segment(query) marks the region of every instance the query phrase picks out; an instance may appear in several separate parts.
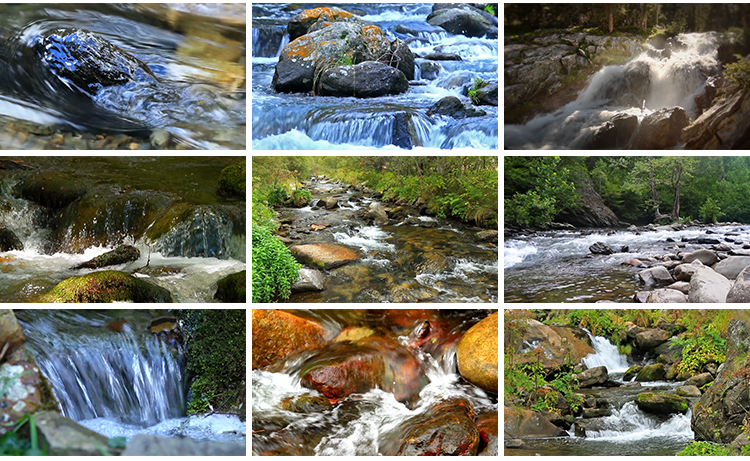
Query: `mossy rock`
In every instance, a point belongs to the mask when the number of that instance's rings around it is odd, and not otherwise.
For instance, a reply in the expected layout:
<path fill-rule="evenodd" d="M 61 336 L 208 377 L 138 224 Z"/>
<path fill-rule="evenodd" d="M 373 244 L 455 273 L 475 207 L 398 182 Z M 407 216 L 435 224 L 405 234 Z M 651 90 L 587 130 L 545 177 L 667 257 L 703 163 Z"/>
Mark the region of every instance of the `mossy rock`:
<path fill-rule="evenodd" d="M 246 302 L 246 271 L 242 271 L 237 273 L 231 274 L 218 281 L 217 287 L 218 288 L 213 298 L 225 303 L 242 303 Z"/>
<path fill-rule="evenodd" d="M 140 251 L 135 247 L 128 245 L 120 245 L 114 250 L 98 256 L 86 262 L 74 267 L 74 269 L 80 269 L 84 268 L 95 269 L 107 266 L 122 264 L 130 261 L 134 261 L 140 258 Z"/>
<path fill-rule="evenodd" d="M 57 174 L 52 176 L 37 174 L 25 178 L 19 189 L 15 191 L 16 195 L 45 207 L 57 210 L 65 207 L 71 203 L 83 197 L 87 191 L 87 187 L 81 183 L 79 179 Z"/>
<path fill-rule="evenodd" d="M 635 379 L 639 382 L 646 382 L 657 381 L 665 379 L 666 375 L 666 370 L 663 364 L 657 363 L 658 364 L 648 365 L 643 367 L 637 374 Z"/>
<path fill-rule="evenodd" d="M 684 398 L 675 394 L 663 393 L 642 393 L 636 398 L 635 403 L 641 411 L 654 414 L 667 415 L 678 413 L 687 414 L 689 407 L 688 401 Z"/>
<path fill-rule="evenodd" d="M 106 303 L 119 301 L 130 302 L 157 303 L 172 303 L 173 299 L 169 291 L 123 272 L 111 270 L 106 270 L 70 278 L 60 283 L 41 298 L 41 302 L 55 302 L 70 303 L 74 302 L 95 303 Z"/>
<path fill-rule="evenodd" d="M 246 197 L 246 162 L 244 160 L 236 164 L 231 165 L 223 169 L 220 175 L 218 192 L 222 195 L 227 196 Z"/>
<path fill-rule="evenodd" d="M 630 367 L 629 367 L 625 373 L 623 377 L 623 381 L 627 382 L 632 380 L 638 373 L 643 367 L 644 366 L 638 365 L 634 365 Z"/>

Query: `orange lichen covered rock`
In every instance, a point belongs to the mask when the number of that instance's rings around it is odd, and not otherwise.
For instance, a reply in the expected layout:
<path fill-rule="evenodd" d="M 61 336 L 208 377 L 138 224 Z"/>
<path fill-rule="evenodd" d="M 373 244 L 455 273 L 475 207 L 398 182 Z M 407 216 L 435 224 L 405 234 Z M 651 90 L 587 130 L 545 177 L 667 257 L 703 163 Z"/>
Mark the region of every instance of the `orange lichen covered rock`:
<path fill-rule="evenodd" d="M 252 369 L 267 369 L 276 363 L 297 352 L 320 347 L 326 344 L 325 331 L 319 324 L 296 316 L 291 314 L 273 309 L 252 309 Z"/>
<path fill-rule="evenodd" d="M 291 41 L 308 33 L 309 29 L 319 22 L 358 22 L 365 23 L 362 20 L 350 13 L 335 7 L 318 7 L 320 8 L 308 9 L 294 16 L 288 24 L 287 29 Z"/>

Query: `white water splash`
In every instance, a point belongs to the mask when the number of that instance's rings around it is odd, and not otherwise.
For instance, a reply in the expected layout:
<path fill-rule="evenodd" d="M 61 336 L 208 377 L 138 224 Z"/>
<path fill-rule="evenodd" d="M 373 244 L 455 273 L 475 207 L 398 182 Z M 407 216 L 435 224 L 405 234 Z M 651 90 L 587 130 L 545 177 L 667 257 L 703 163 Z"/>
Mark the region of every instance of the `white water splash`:
<path fill-rule="evenodd" d="M 684 439 L 688 441 L 693 439 L 694 435 L 691 429 L 691 410 L 686 414 L 678 414 L 673 416 L 666 421 L 661 421 L 657 418 L 651 417 L 641 412 L 633 402 L 628 402 L 621 409 L 613 411 L 611 416 L 605 417 L 601 420 L 603 430 L 586 430 L 586 441 L 606 441 L 620 443 L 630 443 L 651 438 L 667 437 Z"/>
<path fill-rule="evenodd" d="M 626 371 L 629 367 L 626 356 L 619 353 L 618 348 L 612 344 L 609 340 L 603 337 L 593 336 L 589 331 L 584 328 L 591 340 L 595 353 L 588 355 L 581 360 L 588 368 L 592 368 L 604 365 L 609 373 Z"/>

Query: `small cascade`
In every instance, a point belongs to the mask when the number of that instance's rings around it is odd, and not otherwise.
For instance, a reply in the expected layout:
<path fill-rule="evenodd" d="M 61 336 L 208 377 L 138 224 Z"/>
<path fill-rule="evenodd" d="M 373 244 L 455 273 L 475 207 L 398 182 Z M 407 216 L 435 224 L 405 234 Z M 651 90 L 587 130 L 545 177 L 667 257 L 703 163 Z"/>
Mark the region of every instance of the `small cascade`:
<path fill-rule="evenodd" d="M 613 411 L 611 416 L 601 418 L 600 430 L 587 430 L 585 439 L 595 441 L 607 441 L 621 443 L 626 443 L 651 438 L 678 438 L 687 441 L 692 439 L 694 435 L 691 429 L 691 410 L 686 414 L 677 414 L 665 421 L 642 413 L 633 402 L 628 402 L 621 408 Z"/>
<path fill-rule="evenodd" d="M 592 335 L 589 330 L 585 329 L 591 340 L 595 352 L 582 359 L 582 362 L 589 368 L 601 366 L 605 366 L 609 373 L 625 372 L 629 367 L 628 361 L 626 356 L 619 353 L 618 348 L 614 345 L 606 338 Z"/>

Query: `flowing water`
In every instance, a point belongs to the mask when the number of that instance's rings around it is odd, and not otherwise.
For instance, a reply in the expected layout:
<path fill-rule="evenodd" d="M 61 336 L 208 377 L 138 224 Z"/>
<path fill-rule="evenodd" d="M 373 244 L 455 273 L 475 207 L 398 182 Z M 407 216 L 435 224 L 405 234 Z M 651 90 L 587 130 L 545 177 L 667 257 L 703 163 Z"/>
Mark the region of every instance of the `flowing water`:
<path fill-rule="evenodd" d="M 206 4 L 198 5 L 175 3 L 164 6 L 149 4 L 21 4 L 0 4 L 0 127 L 0 148 L 23 149 L 75 148 L 80 149 L 174 147 L 212 149 L 244 149 L 246 132 L 245 47 L 246 49 L 245 4 Z M 87 94 L 76 79 L 62 71 L 56 73 L 42 58 L 45 52 L 65 60 L 65 66 L 80 75 L 86 75 L 84 62 L 109 58 L 107 41 L 147 65 L 148 72 L 142 72 L 126 83 L 101 87 L 93 94 Z M 45 37 L 74 29 L 95 33 L 102 40 L 79 55 L 72 38 L 66 42 L 71 49 L 67 52 L 53 43 L 44 42 Z M 105 135 L 130 135 L 126 144 L 116 138 L 107 141 Z M 99 65 L 105 74 L 116 69 L 116 65 Z M 161 141 L 155 141 L 152 132 L 159 132 Z M 79 40 L 77 45 L 84 46 L 85 40 Z"/>
<path fill-rule="evenodd" d="M 120 310 L 112 311 L 22 310 L 16 312 L 27 338 L 27 349 L 51 384 L 62 414 L 107 437 L 131 437 L 139 433 L 143 433 L 167 437 L 188 437 L 198 441 L 213 440 L 245 443 L 245 425 L 235 416 L 213 415 L 206 418 L 185 416 L 187 401 L 186 357 L 181 347 L 170 346 L 146 331 L 152 318 L 148 311 Z M 121 318 L 128 322 L 120 332 L 111 331 L 106 325 Z"/>
<path fill-rule="evenodd" d="M 497 398 L 463 381 L 457 373 L 454 343 L 435 357 L 428 354 L 420 354 L 419 358 L 425 365 L 429 383 L 421 390 L 417 403 L 409 406 L 396 400 L 393 394 L 376 389 L 344 398 L 330 410 L 306 414 L 287 411 L 281 408 L 281 401 L 285 398 L 303 395 L 318 396 L 318 392 L 301 386 L 299 372 L 293 360 L 280 372 L 252 370 L 253 455 L 257 455 L 266 450 L 283 447 L 294 451 L 283 453 L 304 455 L 351 456 L 355 455 L 376 456 L 382 453 L 383 447 L 396 442 L 389 433 L 409 418 L 423 413 L 431 406 L 443 400 L 454 398 L 464 398 L 470 402 L 477 413 L 498 412 Z M 411 328 L 404 329 L 388 323 L 384 310 L 348 310 L 303 310 L 297 314 L 320 321 L 325 327 L 329 336 L 333 337 L 343 328 L 349 325 L 366 325 L 372 328 L 402 329 L 403 335 L 398 338 L 403 344 Z M 479 319 L 470 311 L 455 311 L 446 315 L 452 332 L 463 333 Z M 295 444 L 303 440 L 310 445 L 288 446 L 287 431 L 297 436 Z"/>
<path fill-rule="evenodd" d="M 169 290 L 176 302 L 212 302 L 217 280 L 245 269 L 245 202 L 222 198 L 216 194 L 218 178 L 222 169 L 245 158 L 231 157 L 13 157 L 29 170 L 0 170 L 0 224 L 14 232 L 23 243 L 25 249 L 0 252 L 0 302 L 32 302 L 67 278 L 89 273 L 89 269 L 72 268 L 124 243 L 138 247 L 141 256 L 138 260 L 106 268 L 132 273 Z M 29 174 L 46 180 L 66 179 L 56 184 L 63 198 L 66 189 L 84 188 L 85 194 L 71 205 L 54 213 L 35 202 L 21 197 L 19 184 Z M 150 239 L 144 233 L 173 206 L 184 207 L 192 215 L 158 238 Z M 47 201 L 62 200 L 53 195 Z"/>
<path fill-rule="evenodd" d="M 333 210 L 315 209 L 311 207 L 280 209 L 281 222 L 290 221 L 299 233 L 295 244 L 320 243 L 339 244 L 359 250 L 364 255 L 362 259 L 329 271 L 330 278 L 324 291 L 292 294 L 290 302 L 414 302 L 419 301 L 442 302 L 496 302 L 498 290 L 497 247 L 491 246 L 478 240 L 475 235 L 480 229 L 454 220 L 420 215 L 414 209 L 410 214 L 417 216 L 421 223 L 434 226 L 428 228 L 415 224 L 400 223 L 391 225 L 367 224 L 357 213 L 381 202 L 349 190 L 343 192 L 340 185 L 333 183 L 322 183 L 309 188 L 321 191 L 313 194 L 312 202 L 330 197 L 337 197 L 340 207 Z M 318 223 L 329 224 L 325 230 L 309 232 L 310 225 Z"/>
<path fill-rule="evenodd" d="M 677 45 L 669 56 L 665 57 L 649 46 L 643 53 L 625 64 L 604 67 L 591 77 L 585 89 L 581 92 L 576 100 L 551 113 L 538 116 L 524 125 L 504 125 L 504 146 L 510 149 L 584 149 L 591 144 L 595 129 L 619 114 L 636 115 L 639 119 L 659 109 L 679 106 L 686 110 L 692 121 L 700 114 L 695 99 L 703 93 L 707 79 L 717 74 L 722 70 L 718 57 L 718 33 L 709 32 L 677 35 L 676 40 Z M 628 93 L 640 102 L 635 107 L 619 103 Z"/>
<path fill-rule="evenodd" d="M 540 439 L 525 439 L 527 449 L 504 449 L 504 455 L 529 456 L 533 455 L 604 456 L 673 456 L 691 442 L 694 436 L 691 426 L 691 410 L 686 414 L 677 414 L 669 416 L 657 416 L 641 412 L 633 401 L 642 392 L 665 392 L 674 393 L 676 388 L 685 383 L 657 381 L 641 383 L 641 387 L 628 387 L 606 388 L 593 390 L 583 389 L 581 393 L 605 399 L 610 403 L 611 415 L 597 418 L 577 419 L 576 421 L 586 425 L 586 437 L 576 437 L 572 428 L 567 437 Z M 590 336 L 596 352 L 582 359 L 587 366 L 607 366 L 611 380 L 623 384 L 622 377 L 628 366 L 628 358 L 618 353 L 616 347 L 605 338 Z M 695 400 L 690 401 L 691 408 Z"/>
<path fill-rule="evenodd" d="M 442 69 L 435 80 L 421 79 L 419 68 L 422 58 L 415 58 L 417 85 L 411 84 L 408 92 L 400 95 L 365 99 L 328 97 L 312 97 L 300 94 L 276 93 L 270 85 L 279 55 L 290 39 L 285 30 L 289 19 L 301 11 L 282 4 L 253 4 L 253 149 L 335 149 L 395 147 L 392 136 L 395 114 L 405 113 L 411 116 L 411 126 L 416 134 L 415 145 L 433 148 L 450 149 L 455 148 L 498 149 L 498 107 L 480 106 L 488 115 L 458 120 L 440 115 L 426 116 L 426 110 L 444 96 L 455 96 L 467 101 L 462 89 L 479 78 L 489 81 L 497 79 L 499 39 L 471 38 L 439 31 L 425 22 L 432 9 L 432 4 L 336 4 L 344 10 L 350 9 L 364 14 L 361 18 L 381 27 L 391 41 L 398 37 L 405 40 L 411 36 L 395 32 L 396 25 L 406 25 L 419 30 L 418 39 L 408 44 L 416 55 L 427 55 L 439 46 L 442 52 L 459 54 L 464 61 L 439 61 Z M 319 4 L 309 4 L 304 8 L 313 8 Z"/>
<path fill-rule="evenodd" d="M 634 232 L 620 230 L 568 231 L 550 231 L 505 239 L 504 245 L 504 282 L 506 302 L 595 302 L 601 300 L 632 303 L 635 293 L 646 288 L 637 280 L 637 273 L 642 269 L 621 264 L 632 258 L 639 259 L 681 251 L 688 252 L 711 246 L 686 242 L 685 248 L 674 248 L 684 239 L 694 239 L 700 237 L 712 237 L 724 242 L 726 233 L 736 234 L 729 245 L 736 249 L 742 249 L 741 243 L 750 241 L 750 227 L 738 225 L 724 225 L 709 228 L 717 235 L 706 235 L 708 229 L 694 227 L 676 231 L 668 226 L 659 227 L 657 231 L 644 231 L 639 235 Z M 589 256 L 589 246 L 601 241 L 616 250 L 629 245 L 629 253 L 617 252 L 611 255 L 601 255 Z M 676 242 L 667 242 L 666 238 L 671 238 Z"/>

